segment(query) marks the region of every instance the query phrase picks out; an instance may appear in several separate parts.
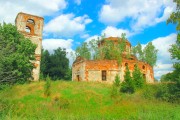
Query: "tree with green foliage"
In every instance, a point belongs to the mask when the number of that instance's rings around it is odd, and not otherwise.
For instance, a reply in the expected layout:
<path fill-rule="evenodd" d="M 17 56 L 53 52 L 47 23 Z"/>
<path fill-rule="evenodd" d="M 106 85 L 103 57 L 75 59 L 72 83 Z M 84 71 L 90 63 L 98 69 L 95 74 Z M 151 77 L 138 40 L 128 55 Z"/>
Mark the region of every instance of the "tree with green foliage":
<path fill-rule="evenodd" d="M 99 36 L 96 41 L 96 39 L 93 39 L 88 42 L 88 44 L 90 49 L 89 49 L 91 54 L 91 58 L 95 60 L 100 59 L 101 55 L 100 57 L 100 52 L 98 46 L 99 41 L 100 42 Z"/>
<path fill-rule="evenodd" d="M 44 94 L 47 98 L 48 97 L 51 95 L 51 81 L 49 75 L 48 77 L 47 75 L 46 80 L 44 87 Z"/>
<path fill-rule="evenodd" d="M 175 75 L 176 73 L 176 76 L 175 81 L 177 82 L 179 81 L 180 83 L 180 71 L 179 73 L 180 69 L 180 2 L 179 0 L 175 0 L 173 1 L 177 3 L 176 10 L 176 11 L 172 13 L 167 21 L 168 25 L 170 23 L 176 24 L 176 29 L 178 34 L 177 35 L 177 39 L 175 44 L 173 44 L 169 50 L 169 51 L 171 54 L 172 59 L 175 59 L 177 62 L 174 63 L 173 67 L 175 68 L 174 73 Z"/>
<path fill-rule="evenodd" d="M 175 62 L 173 66 L 175 70 L 174 70 L 172 74 L 173 74 L 174 77 L 173 77 L 172 81 L 176 83 L 175 84 L 170 86 L 169 88 L 170 90 L 171 95 L 175 98 L 180 99 L 180 0 L 173 0 L 176 4 L 176 11 L 172 13 L 167 21 L 168 25 L 170 23 L 176 24 L 177 35 L 177 39 L 175 44 L 173 44 L 169 50 L 169 51 L 171 54 L 172 59 L 174 59 L 178 62 Z"/>
<path fill-rule="evenodd" d="M 81 46 L 77 47 L 75 54 L 77 54 L 74 56 L 80 56 L 87 59 L 87 60 L 91 59 L 96 60 L 100 60 L 98 59 L 102 60 L 106 59 L 111 60 L 115 60 L 115 59 L 119 62 L 117 63 L 121 63 L 122 59 L 122 55 L 125 49 L 126 41 L 125 35 L 127 34 L 122 34 L 121 39 L 120 37 L 117 43 L 118 44 L 114 44 L 114 42 L 110 40 L 106 39 L 105 40 L 105 36 L 101 36 L 103 37 L 96 39 L 98 40 L 93 39 L 87 43 L 88 42 L 84 42 Z"/>
<path fill-rule="evenodd" d="M 50 54 L 48 50 L 46 50 L 42 49 L 41 54 L 41 61 L 40 70 L 42 77 L 41 79 L 46 78 L 49 73 L 49 68 L 51 67 L 50 64 Z"/>
<path fill-rule="evenodd" d="M 51 53 L 50 63 L 49 74 L 51 78 L 52 76 L 52 79 L 64 79 L 66 74 L 67 71 L 68 73 L 69 65 L 69 61 L 67 57 L 66 56 L 66 50 L 61 48 L 59 48 L 53 51 L 55 52 L 52 54 Z"/>
<path fill-rule="evenodd" d="M 161 76 L 160 81 L 163 82 L 172 82 L 176 76 L 174 76 L 173 71 L 172 73 L 168 73 Z"/>
<path fill-rule="evenodd" d="M 118 87 L 120 86 L 120 78 L 118 74 L 116 74 L 114 82 L 114 85 Z"/>
<path fill-rule="evenodd" d="M 121 85 L 120 91 L 123 92 L 127 93 L 131 93 L 131 94 L 135 92 L 135 86 L 132 78 L 130 74 L 130 72 L 128 66 L 126 66 L 126 72 L 125 70 L 124 80 Z"/>
<path fill-rule="evenodd" d="M 158 51 L 152 43 L 153 42 L 149 42 L 146 46 L 143 51 L 144 53 L 144 61 L 151 65 L 151 66 L 155 66 L 156 65 L 157 57 L 157 53 Z"/>
<path fill-rule="evenodd" d="M 135 68 L 132 74 L 133 80 L 136 88 L 143 88 L 143 87 L 145 83 L 145 81 L 141 72 L 137 65 L 136 63 Z"/>
<path fill-rule="evenodd" d="M 152 67 L 156 65 L 157 57 L 157 53 L 158 51 L 152 43 L 153 42 L 149 42 L 145 47 L 146 48 L 142 49 L 142 45 L 139 43 L 138 42 L 137 46 L 133 47 L 132 52 L 133 56 L 134 54 L 138 59 L 139 60 L 146 62 L 152 66 Z"/>
<path fill-rule="evenodd" d="M 82 45 L 78 47 L 77 48 L 75 51 L 76 56 L 80 56 L 87 59 L 88 60 L 92 59 L 91 58 L 91 54 L 89 49 L 88 44 L 89 43 L 86 42 L 82 43 Z"/>
<path fill-rule="evenodd" d="M 119 92 L 120 82 L 120 78 L 118 74 L 116 74 L 115 79 L 113 83 L 111 93 L 111 97 L 116 97 L 117 96 Z"/>
<path fill-rule="evenodd" d="M 122 61 L 122 55 L 125 50 L 126 42 L 125 34 L 122 34 L 121 39 L 120 37 L 115 45 L 114 42 L 111 40 L 106 39 L 102 38 L 99 43 L 98 51 L 98 55 L 100 55 L 100 57 L 98 58 L 102 59 L 115 60 L 119 61 L 118 62 L 119 65 Z M 101 43 L 101 42 L 103 42 L 102 46 Z"/>
<path fill-rule="evenodd" d="M 66 50 L 61 48 L 56 48 L 58 49 L 54 50 L 54 53 L 50 54 L 49 53 L 47 50 L 43 51 L 42 56 L 41 67 L 42 65 L 41 72 L 45 78 L 46 76 L 47 78 L 47 75 L 54 80 L 61 79 L 70 80 L 71 78 L 71 73 L 70 73 L 71 71 L 69 67 L 69 60 L 66 56 Z"/>
<path fill-rule="evenodd" d="M 23 35 L 18 32 L 16 27 L 14 25 L 5 23 L 1 25 L 0 26 L 0 69 L 0 84 L 8 83 L 9 84 L 13 84 L 19 82 L 19 83 L 23 83 L 27 81 L 32 77 L 31 73 L 34 66 L 33 65 L 30 61 L 36 60 L 35 59 L 34 53 L 36 46 L 36 45 L 32 43 L 29 39 L 24 37 Z"/>
<path fill-rule="evenodd" d="M 134 55 L 138 58 L 138 60 L 144 61 L 144 53 L 142 49 L 142 45 L 138 42 L 137 46 L 133 47 L 132 51 Z"/>

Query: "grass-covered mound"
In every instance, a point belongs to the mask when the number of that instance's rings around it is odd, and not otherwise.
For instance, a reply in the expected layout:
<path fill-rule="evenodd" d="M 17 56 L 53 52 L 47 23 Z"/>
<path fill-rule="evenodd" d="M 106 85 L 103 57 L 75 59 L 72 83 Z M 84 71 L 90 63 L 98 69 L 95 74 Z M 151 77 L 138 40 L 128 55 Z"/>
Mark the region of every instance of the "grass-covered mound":
<path fill-rule="evenodd" d="M 37 120 L 35 119 L 43 120 L 91 120 L 113 120 L 120 119 L 149 120 L 171 120 L 180 119 L 180 105 L 164 102 L 151 98 L 150 89 L 147 94 L 144 94 L 146 89 L 138 91 L 134 94 L 119 94 L 115 97 L 111 97 L 112 85 L 100 83 L 92 82 L 74 82 L 57 81 L 51 82 L 50 91 L 50 95 L 48 98 L 44 93 L 45 87 L 45 82 L 39 82 L 28 84 L 20 85 L 16 85 L 11 88 L 5 89 L 0 91 L 0 120 Z"/>

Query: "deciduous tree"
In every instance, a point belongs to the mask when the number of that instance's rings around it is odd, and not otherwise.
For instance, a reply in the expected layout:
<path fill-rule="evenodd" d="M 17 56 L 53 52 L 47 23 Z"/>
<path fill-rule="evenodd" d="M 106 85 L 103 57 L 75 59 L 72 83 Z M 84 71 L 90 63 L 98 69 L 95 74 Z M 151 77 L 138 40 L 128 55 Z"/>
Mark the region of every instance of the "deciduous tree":
<path fill-rule="evenodd" d="M 42 56 L 41 66 L 42 66 L 41 70 L 42 70 L 41 72 L 45 78 L 46 77 L 49 75 L 49 77 L 53 79 L 54 80 L 58 80 L 62 79 L 69 80 L 71 79 L 71 71 L 69 67 L 69 61 L 67 57 L 66 56 L 67 52 L 66 54 L 66 49 L 58 48 L 55 50 L 54 49 L 54 53 L 50 54 L 47 50 L 43 51 Z"/>
<path fill-rule="evenodd" d="M 29 61 L 35 60 L 34 53 L 36 46 L 36 45 L 32 43 L 29 39 L 25 38 L 23 35 L 18 32 L 16 27 L 13 25 L 4 23 L 2 26 L 0 23 L 0 82 L 1 84 L 6 83 L 12 84 L 18 82 L 24 82 L 31 78 L 32 75 L 31 75 L 33 67 L 33 64 Z"/>
<path fill-rule="evenodd" d="M 180 103 L 180 0 L 172 0 L 176 3 L 177 7 L 176 5 L 176 11 L 172 13 L 167 21 L 167 23 L 172 23 L 176 25 L 177 35 L 177 39 L 175 44 L 173 44 L 169 50 L 169 51 L 171 54 L 172 59 L 174 59 L 178 62 L 174 63 L 173 67 L 176 69 L 173 71 L 173 76 L 175 76 L 174 79 L 172 79 L 176 84 L 173 85 L 169 87 L 170 89 L 170 93 L 172 94 L 173 98 L 174 99 L 178 99 Z"/>
<path fill-rule="evenodd" d="M 143 51 L 144 53 L 144 61 L 151 65 L 151 66 L 155 66 L 156 65 L 157 57 L 157 53 L 158 51 L 152 43 L 153 42 L 149 42 L 146 46 Z"/>

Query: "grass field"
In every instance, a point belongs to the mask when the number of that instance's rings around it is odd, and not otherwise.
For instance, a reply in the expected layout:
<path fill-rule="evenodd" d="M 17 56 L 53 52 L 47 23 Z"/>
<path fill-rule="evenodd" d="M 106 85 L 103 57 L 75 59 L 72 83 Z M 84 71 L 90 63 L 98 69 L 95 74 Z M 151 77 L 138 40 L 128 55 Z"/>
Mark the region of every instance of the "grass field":
<path fill-rule="evenodd" d="M 48 97 L 44 96 L 44 86 L 45 82 L 38 82 L 29 84 L 21 85 L 16 85 L 11 88 L 6 89 L 0 92 L 0 119 L 3 120 L 122 120 L 180 120 L 180 105 L 168 103 L 153 99 L 145 99 L 143 96 L 142 91 L 139 91 L 132 95 L 126 94 L 120 94 L 113 98 L 111 97 L 111 93 L 112 85 L 100 83 L 86 82 L 74 82 L 56 81 L 51 83 L 51 95 Z"/>

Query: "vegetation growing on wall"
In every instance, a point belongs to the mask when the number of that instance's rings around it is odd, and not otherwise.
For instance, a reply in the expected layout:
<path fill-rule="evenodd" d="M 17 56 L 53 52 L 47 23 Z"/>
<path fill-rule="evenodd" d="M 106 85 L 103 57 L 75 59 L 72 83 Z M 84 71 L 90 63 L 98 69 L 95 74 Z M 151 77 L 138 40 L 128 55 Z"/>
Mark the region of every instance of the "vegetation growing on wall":
<path fill-rule="evenodd" d="M 103 60 L 105 59 L 110 60 L 114 60 L 114 59 L 118 60 L 118 63 L 121 63 L 122 61 L 122 53 L 124 52 L 126 43 L 125 43 L 126 41 L 125 34 L 122 34 L 121 38 L 119 38 L 117 44 L 114 44 L 114 42 L 110 40 L 104 38 L 106 37 L 102 36 L 100 40 L 99 37 L 97 40 L 93 39 L 87 43 L 87 42 L 82 43 L 82 45 L 78 47 L 77 48 L 75 52 L 75 57 L 80 56 L 87 59 L 88 60 Z"/>

